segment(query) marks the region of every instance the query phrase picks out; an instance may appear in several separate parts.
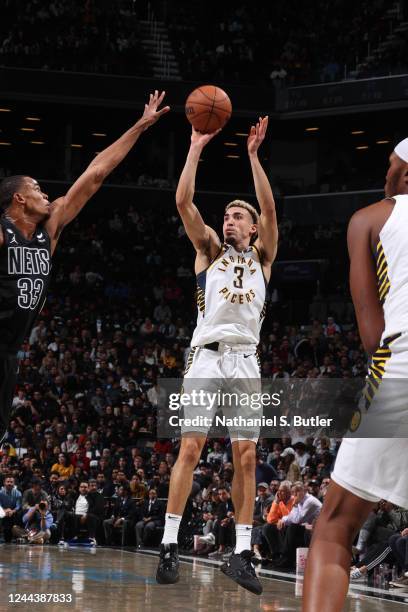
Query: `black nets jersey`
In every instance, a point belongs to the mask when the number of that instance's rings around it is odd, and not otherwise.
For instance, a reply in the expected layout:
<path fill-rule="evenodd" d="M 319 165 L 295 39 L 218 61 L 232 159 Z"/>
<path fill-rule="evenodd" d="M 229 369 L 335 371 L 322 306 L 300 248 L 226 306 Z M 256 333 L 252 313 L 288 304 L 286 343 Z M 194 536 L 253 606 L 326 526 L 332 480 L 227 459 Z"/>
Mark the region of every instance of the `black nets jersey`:
<path fill-rule="evenodd" d="M 0 355 L 7 355 L 16 354 L 25 338 L 29 333 L 32 326 L 46 299 L 51 269 L 51 256 L 50 239 L 43 226 L 38 226 L 31 240 L 27 240 L 12 222 L 5 217 L 0 217 L 0 224 L 4 239 L 3 244 L 0 248 Z"/>

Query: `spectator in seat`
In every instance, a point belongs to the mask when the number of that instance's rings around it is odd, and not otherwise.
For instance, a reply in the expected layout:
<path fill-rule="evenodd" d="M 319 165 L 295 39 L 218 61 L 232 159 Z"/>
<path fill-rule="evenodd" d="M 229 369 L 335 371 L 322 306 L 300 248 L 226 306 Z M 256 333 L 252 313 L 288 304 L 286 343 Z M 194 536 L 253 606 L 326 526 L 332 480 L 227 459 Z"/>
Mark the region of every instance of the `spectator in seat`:
<path fill-rule="evenodd" d="M 296 452 L 295 456 L 295 460 L 301 471 L 302 470 L 306 467 L 306 466 L 310 458 L 310 454 L 306 451 L 306 445 L 302 442 L 297 442 L 294 446 L 294 448 Z"/>
<path fill-rule="evenodd" d="M 213 443 L 213 447 L 211 452 L 208 453 L 207 457 L 207 461 L 210 465 L 211 464 L 218 461 L 218 462 L 222 463 L 224 454 L 221 445 L 219 441 L 215 440 Z"/>
<path fill-rule="evenodd" d="M 282 569 L 293 569 L 295 565 L 297 547 L 301 547 L 310 542 L 310 536 L 313 525 L 317 518 L 321 510 L 322 504 L 319 500 L 309 493 L 307 493 L 307 489 L 304 484 L 300 482 L 296 482 L 292 489 L 294 500 L 292 510 L 278 521 L 277 528 L 283 531 L 282 555 L 280 560 L 274 565 Z"/>
<path fill-rule="evenodd" d="M 24 527 L 22 528 L 16 525 L 13 527 L 12 532 L 15 537 L 27 539 L 29 543 L 36 544 L 43 544 L 50 539 L 51 535 L 50 529 L 53 523 L 53 517 L 48 507 L 48 502 L 43 500 L 27 510 L 23 516 L 22 520 Z"/>
<path fill-rule="evenodd" d="M 234 541 L 235 532 L 234 511 L 234 507 L 231 498 L 230 493 L 226 488 L 222 486 L 218 488 L 219 500 L 214 513 L 216 519 L 213 527 L 213 531 L 215 538 L 216 549 L 214 552 L 209 554 L 209 557 L 216 558 L 221 557 L 225 552 L 226 546 L 232 546 Z"/>
<path fill-rule="evenodd" d="M 267 514 L 272 502 L 268 485 L 264 481 L 258 484 L 257 490 L 258 494 L 255 501 L 253 520 L 253 527 L 251 537 L 251 544 L 257 560 L 262 560 L 260 548 L 262 544 L 262 532 L 263 526 L 266 522 Z"/>
<path fill-rule="evenodd" d="M 149 543 L 151 540 L 155 531 L 164 524 L 164 509 L 162 503 L 157 498 L 157 493 L 155 489 L 149 489 L 148 498 L 143 504 L 140 511 L 141 515 L 141 519 L 137 521 L 135 526 L 136 538 L 136 544 L 138 548 Z"/>
<path fill-rule="evenodd" d="M 147 496 L 148 491 L 146 486 L 142 483 L 140 478 L 138 474 L 134 474 L 131 479 L 130 484 L 130 490 L 132 498 L 140 502 L 144 501 Z"/>
<path fill-rule="evenodd" d="M 257 448 L 256 456 L 257 460 L 256 467 L 256 480 L 257 484 L 260 482 L 269 482 L 274 479 L 278 479 L 278 474 L 274 467 L 263 460 L 264 452 L 258 449 Z"/>
<path fill-rule="evenodd" d="M 33 478 L 31 482 L 31 488 L 25 490 L 23 494 L 22 505 L 22 510 L 27 510 L 35 506 L 41 501 L 45 501 L 49 502 L 49 498 L 48 495 L 44 489 L 42 489 L 42 481 L 38 478 Z"/>
<path fill-rule="evenodd" d="M 299 481 L 301 477 L 300 469 L 296 461 L 296 455 L 295 450 L 291 447 L 285 448 L 280 457 L 281 460 L 283 460 L 283 468 L 286 473 L 286 479 L 293 483 Z"/>
<path fill-rule="evenodd" d="M 280 557 L 282 552 L 282 531 L 277 528 L 278 522 L 285 516 L 289 514 L 292 509 L 294 501 L 291 491 L 292 486 L 290 481 L 282 481 L 276 494 L 276 498 L 272 503 L 266 519 L 266 523 L 263 527 L 263 535 L 267 542 L 272 559 L 276 559 Z"/>
<path fill-rule="evenodd" d="M 12 529 L 19 519 L 19 514 L 22 504 L 22 494 L 15 485 L 14 477 L 10 476 L 6 476 L 4 479 L 4 484 L 0 491 L 0 507 L 2 507 L 5 513 L 4 519 L 0 519 L 0 524 L 3 528 L 3 535 L 6 543 L 11 542 L 12 536 Z"/>
<path fill-rule="evenodd" d="M 74 510 L 71 514 L 66 516 L 70 531 L 74 536 L 73 540 L 78 539 L 80 530 L 87 529 L 92 544 L 96 545 L 96 532 L 101 516 L 100 500 L 94 494 L 98 495 L 103 499 L 96 491 L 89 493 L 89 486 L 87 482 L 82 481 L 79 486 L 79 493 L 75 501 Z"/>
<path fill-rule="evenodd" d="M 72 494 L 68 493 L 66 485 L 62 484 L 59 484 L 57 494 L 51 498 L 51 507 L 50 509 L 53 515 L 57 540 L 60 544 L 64 542 L 65 538 L 65 522 L 66 514 L 72 513 L 74 508 L 74 498 Z"/>
<path fill-rule="evenodd" d="M 115 501 L 115 504 L 113 508 L 113 514 L 110 518 L 103 520 L 103 525 L 106 545 L 110 546 L 113 542 L 113 537 L 114 531 L 119 529 L 121 530 L 125 528 L 125 523 L 130 517 L 133 511 L 134 503 L 130 496 L 130 488 L 126 485 L 119 486 L 118 496 Z"/>
<path fill-rule="evenodd" d="M 96 477 L 96 488 L 97 492 L 101 494 L 104 498 L 113 496 L 115 492 L 115 488 L 114 484 L 110 481 L 106 479 L 104 473 L 99 472 Z"/>

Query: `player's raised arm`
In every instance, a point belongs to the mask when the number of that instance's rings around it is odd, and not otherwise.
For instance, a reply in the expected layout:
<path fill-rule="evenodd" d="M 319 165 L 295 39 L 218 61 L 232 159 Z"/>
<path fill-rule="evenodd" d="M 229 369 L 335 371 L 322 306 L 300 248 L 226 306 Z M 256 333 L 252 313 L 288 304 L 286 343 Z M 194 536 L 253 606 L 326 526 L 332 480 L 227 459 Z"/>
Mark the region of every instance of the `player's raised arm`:
<path fill-rule="evenodd" d="M 209 134 L 202 134 L 192 128 L 191 144 L 184 167 L 179 180 L 176 192 L 176 205 L 187 234 L 197 252 L 200 253 L 206 253 L 211 260 L 216 255 L 220 247 L 220 241 L 215 231 L 204 223 L 204 221 L 193 201 L 195 189 L 195 181 L 197 169 L 201 153 L 205 145 L 217 134 L 219 130 Z"/>
<path fill-rule="evenodd" d="M 142 132 L 151 126 L 164 114 L 170 110 L 168 106 L 158 109 L 164 98 L 165 92 L 160 93 L 156 90 L 154 94 L 150 94 L 149 102 L 145 106 L 142 117 L 116 141 L 97 155 L 85 171 L 72 186 L 65 195 L 55 200 L 52 205 L 52 213 L 45 226 L 51 237 L 53 250 L 63 228 L 75 218 L 84 206 L 100 187 L 105 179 L 118 165 L 125 157 L 135 144 Z"/>
<path fill-rule="evenodd" d="M 371 356 L 379 346 L 382 333 L 384 329 L 384 316 L 378 293 L 376 271 L 371 246 L 371 235 L 370 226 L 366 208 L 354 214 L 349 222 L 347 238 L 350 261 L 350 288 L 357 319 L 360 336 L 365 349 Z"/>
<path fill-rule="evenodd" d="M 258 227 L 258 237 L 255 243 L 259 248 L 262 255 L 264 264 L 272 264 L 276 256 L 278 240 L 278 230 L 275 204 L 270 183 L 258 157 L 258 150 L 265 137 L 268 124 L 268 117 L 260 118 L 256 125 L 251 127 L 247 143 L 248 153 L 251 165 L 257 200 L 259 204 L 261 212 Z"/>

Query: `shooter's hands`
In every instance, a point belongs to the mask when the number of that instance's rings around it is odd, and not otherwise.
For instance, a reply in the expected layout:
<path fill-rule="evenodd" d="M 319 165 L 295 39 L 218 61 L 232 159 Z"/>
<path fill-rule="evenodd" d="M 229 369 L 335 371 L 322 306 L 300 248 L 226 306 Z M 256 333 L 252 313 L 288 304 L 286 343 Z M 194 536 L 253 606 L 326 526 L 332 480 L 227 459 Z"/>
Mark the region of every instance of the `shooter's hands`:
<path fill-rule="evenodd" d="M 191 147 L 201 149 L 210 142 L 211 139 L 219 133 L 222 129 L 219 129 L 213 132 L 205 134 L 198 131 L 193 127 L 192 128 L 191 143 Z"/>

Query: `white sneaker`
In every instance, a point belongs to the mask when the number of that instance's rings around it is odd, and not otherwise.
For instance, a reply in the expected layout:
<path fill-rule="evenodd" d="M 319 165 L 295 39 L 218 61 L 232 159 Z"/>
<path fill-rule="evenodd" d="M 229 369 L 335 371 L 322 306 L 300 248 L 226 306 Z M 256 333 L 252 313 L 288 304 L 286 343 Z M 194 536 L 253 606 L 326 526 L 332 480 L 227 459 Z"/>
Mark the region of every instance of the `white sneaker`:
<path fill-rule="evenodd" d="M 211 532 L 205 536 L 200 536 L 199 538 L 199 542 L 208 544 L 213 545 L 215 544 L 215 535 Z"/>
<path fill-rule="evenodd" d="M 65 546 L 65 541 L 62 539 L 58 542 L 58 546 Z"/>
<path fill-rule="evenodd" d="M 94 538 L 90 538 L 90 542 L 91 546 L 96 547 L 97 545 L 96 539 Z"/>
<path fill-rule="evenodd" d="M 361 572 L 359 568 L 355 568 L 351 570 L 350 575 L 350 580 L 353 581 L 359 580 L 359 579 L 363 577 L 363 573 Z"/>

